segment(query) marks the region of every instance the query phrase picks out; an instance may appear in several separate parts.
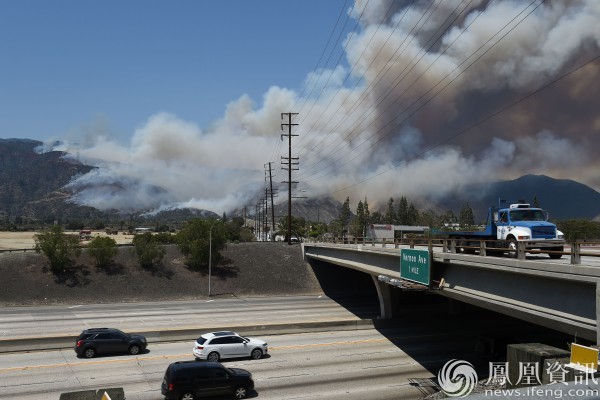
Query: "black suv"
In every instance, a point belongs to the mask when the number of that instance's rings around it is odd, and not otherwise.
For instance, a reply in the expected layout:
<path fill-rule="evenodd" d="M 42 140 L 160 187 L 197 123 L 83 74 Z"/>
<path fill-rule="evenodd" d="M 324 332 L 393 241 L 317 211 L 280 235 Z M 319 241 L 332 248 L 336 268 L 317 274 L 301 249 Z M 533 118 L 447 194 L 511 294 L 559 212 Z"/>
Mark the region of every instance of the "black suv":
<path fill-rule="evenodd" d="M 207 362 L 186 361 L 182 362 L 176 362 L 169 365 L 165 373 L 161 388 L 161 391 L 167 400 L 192 400 L 203 397 L 209 397 L 221 395 L 232 395 L 237 399 L 242 399 L 246 397 L 249 391 L 254 390 L 254 383 L 251 373 L 243 369 L 237 368 L 227 368 L 218 362 Z"/>
<path fill-rule="evenodd" d="M 91 358 L 101 353 L 127 353 L 136 355 L 147 348 L 147 341 L 144 336 L 138 335 L 127 334 L 117 329 L 109 328 L 93 328 L 84 330 L 78 337 L 74 349 L 78 356 L 82 357 Z"/>

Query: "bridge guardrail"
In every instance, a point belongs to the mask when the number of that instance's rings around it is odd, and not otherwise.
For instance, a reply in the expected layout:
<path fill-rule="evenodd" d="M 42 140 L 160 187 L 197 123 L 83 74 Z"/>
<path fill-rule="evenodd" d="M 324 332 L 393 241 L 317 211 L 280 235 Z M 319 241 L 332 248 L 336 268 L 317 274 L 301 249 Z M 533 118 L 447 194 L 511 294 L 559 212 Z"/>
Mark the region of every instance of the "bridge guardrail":
<path fill-rule="evenodd" d="M 453 238 L 414 238 L 392 239 L 362 238 L 358 237 L 344 238 L 333 237 L 333 238 L 318 239 L 310 238 L 305 240 L 310 243 L 349 244 L 375 247 L 375 246 L 399 248 L 405 245 L 412 249 L 416 246 L 427 246 L 431 251 L 435 248 L 442 248 L 443 253 L 463 253 L 474 254 L 478 253 L 482 256 L 497 255 L 508 251 L 506 247 L 496 247 L 492 245 L 500 240 L 483 240 L 469 239 L 469 243 L 477 243 L 477 245 L 459 243 L 461 239 Z M 582 242 L 576 241 L 570 242 L 530 241 L 517 242 L 516 259 L 526 260 L 526 254 L 547 254 L 559 259 L 562 256 L 570 256 L 570 265 L 580 265 L 583 257 L 600 257 L 600 242 Z M 566 247 L 563 251 L 558 251 L 551 248 L 545 249 L 533 249 L 528 247 L 548 245 L 555 244 Z M 597 247 L 597 252 L 585 250 L 589 247 Z"/>

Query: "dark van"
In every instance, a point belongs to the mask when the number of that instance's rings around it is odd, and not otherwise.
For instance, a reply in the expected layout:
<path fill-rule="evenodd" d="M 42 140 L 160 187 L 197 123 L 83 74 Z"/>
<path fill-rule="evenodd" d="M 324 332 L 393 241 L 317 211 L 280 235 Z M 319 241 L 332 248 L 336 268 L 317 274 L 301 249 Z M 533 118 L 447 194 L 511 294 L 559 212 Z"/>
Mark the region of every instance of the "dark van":
<path fill-rule="evenodd" d="M 251 373 L 243 369 L 237 368 L 227 368 L 218 362 L 207 362 L 186 361 L 182 362 L 176 362 L 169 365 L 165 373 L 161 388 L 161 391 L 167 400 L 191 400 L 199 398 L 231 394 L 237 399 L 244 399 L 248 394 L 248 392 L 254 389 L 254 383 Z"/>

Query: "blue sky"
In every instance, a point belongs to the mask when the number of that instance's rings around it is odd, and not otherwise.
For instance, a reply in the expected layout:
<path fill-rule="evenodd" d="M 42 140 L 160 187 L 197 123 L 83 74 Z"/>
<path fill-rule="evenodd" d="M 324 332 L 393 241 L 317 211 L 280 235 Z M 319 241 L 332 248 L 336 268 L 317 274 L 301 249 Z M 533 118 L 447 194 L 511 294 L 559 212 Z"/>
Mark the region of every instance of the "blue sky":
<path fill-rule="evenodd" d="M 216 1 L 165 1 L 149 0 L 109 1 L 20 0 L 2 2 L 0 21 L 2 72 L 0 76 L 0 138 L 15 137 L 43 140 L 53 137 L 72 136 L 99 120 L 112 135 L 126 141 L 152 115 L 159 112 L 169 112 L 205 128 L 224 113 L 226 104 L 246 94 L 259 103 L 269 86 L 276 85 L 289 88 L 299 88 L 318 60 L 344 4 L 343 0 L 263 1 L 222 0 Z"/>
<path fill-rule="evenodd" d="M 70 183 L 77 202 L 103 209 L 132 207 L 151 209 L 194 207 L 219 212 L 250 205 L 264 195 L 265 165 L 272 161 L 278 184 L 286 179 L 280 159 L 287 156 L 288 144 L 281 141 L 281 112 L 300 112 L 295 121 L 292 156 L 299 158 L 299 169 L 292 177 L 306 196 L 332 196 L 342 202 L 350 196 L 352 207 L 366 196 L 374 209 L 385 207 L 389 198 L 432 199 L 470 184 L 517 178 L 527 173 L 576 180 L 600 191 L 600 126 L 598 119 L 600 84 L 600 2 L 596 0 L 561 2 L 508 0 L 440 1 L 345 0 L 170 1 L 4 0 L 0 15 L 0 58 L 0 138 L 63 139 L 63 150 L 98 168 Z M 282 200 L 287 187 L 278 185 Z"/>

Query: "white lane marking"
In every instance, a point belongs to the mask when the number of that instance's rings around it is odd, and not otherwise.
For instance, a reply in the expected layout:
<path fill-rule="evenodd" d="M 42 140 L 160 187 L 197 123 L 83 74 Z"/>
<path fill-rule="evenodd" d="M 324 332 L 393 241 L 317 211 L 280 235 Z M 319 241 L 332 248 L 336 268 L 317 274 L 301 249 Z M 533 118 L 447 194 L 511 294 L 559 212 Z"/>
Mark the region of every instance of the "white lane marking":
<path fill-rule="evenodd" d="M 215 301 L 213 300 L 207 300 L 206 303 L 209 303 Z"/>
<path fill-rule="evenodd" d="M 83 306 L 81 305 L 77 305 L 68 307 L 70 309 L 81 307 Z"/>

